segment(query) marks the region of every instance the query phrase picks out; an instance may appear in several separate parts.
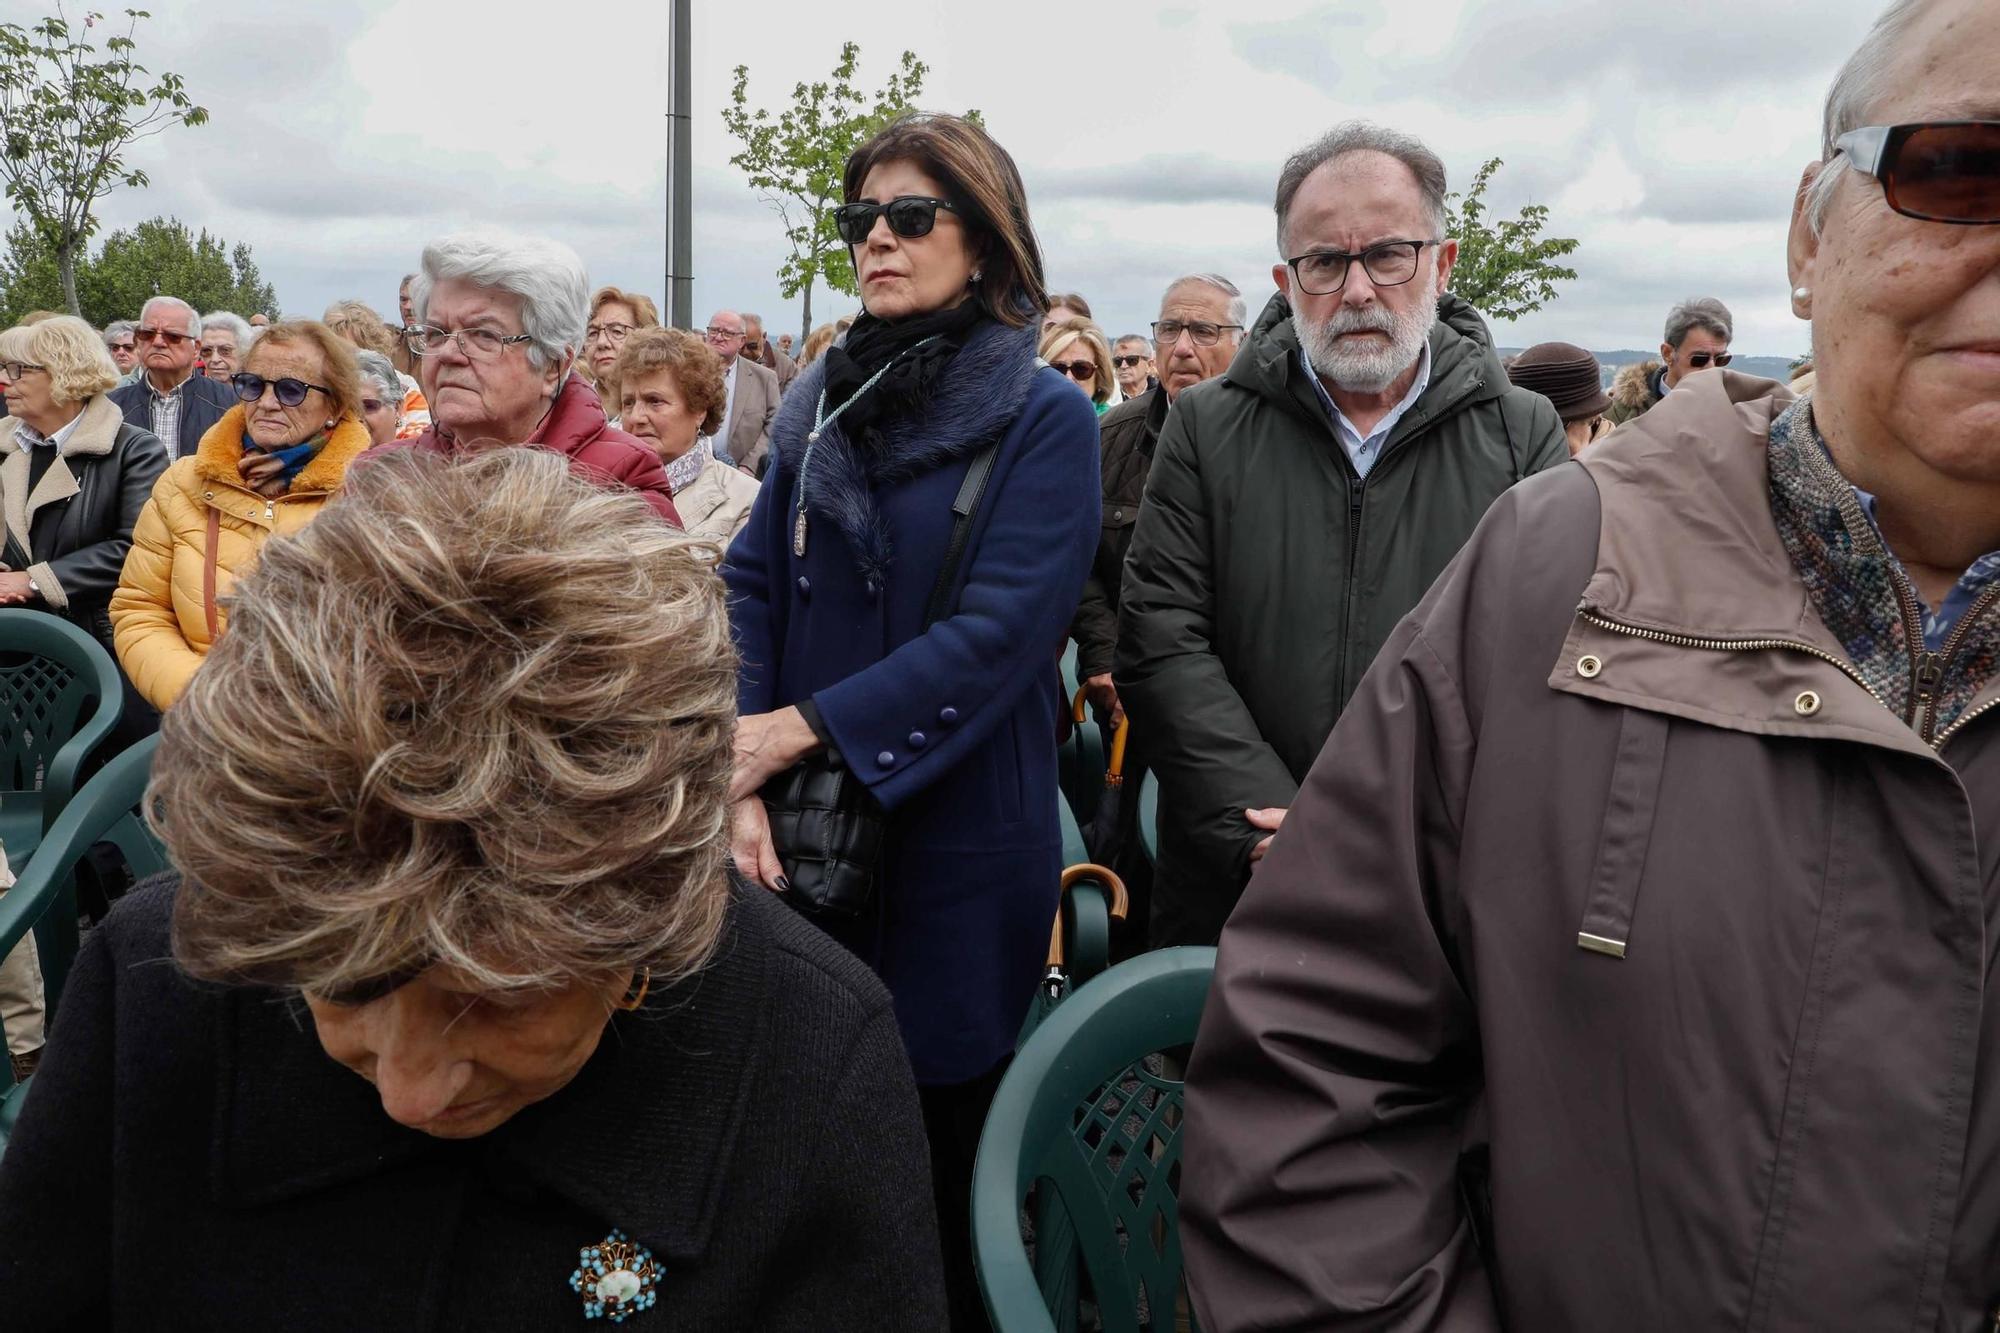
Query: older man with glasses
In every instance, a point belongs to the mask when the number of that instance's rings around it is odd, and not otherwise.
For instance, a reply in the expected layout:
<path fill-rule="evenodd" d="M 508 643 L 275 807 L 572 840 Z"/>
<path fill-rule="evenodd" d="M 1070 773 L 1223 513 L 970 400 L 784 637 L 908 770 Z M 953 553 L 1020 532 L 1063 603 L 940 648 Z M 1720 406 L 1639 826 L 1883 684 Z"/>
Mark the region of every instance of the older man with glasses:
<path fill-rule="evenodd" d="M 1616 425 L 1645 413 L 1691 374 L 1706 369 L 1727 367 L 1733 359 L 1729 349 L 1733 336 L 1733 318 L 1728 308 L 1715 298 L 1691 298 L 1676 305 L 1667 317 L 1659 358 L 1626 365 L 1615 376 L 1607 416 Z"/>
<path fill-rule="evenodd" d="M 1356 121 L 1337 128 L 1287 161 L 1276 194 L 1279 288 L 1221 376 L 1196 384 L 1193 365 L 1217 321 L 1191 313 L 1156 324 L 1163 386 L 1175 404 L 1163 424 L 1125 567 L 1113 674 L 1117 691 L 1160 779 L 1160 841 L 1150 929 L 1154 944 L 1212 944 L 1344 705 L 1380 646 L 1458 550 L 1493 500 L 1519 479 L 1568 458 L 1560 421 L 1547 399 L 1511 386 L 1478 312 L 1445 291 L 1458 246 L 1443 234 L 1446 181 L 1442 162 L 1411 135 Z"/>
<path fill-rule="evenodd" d="M 768 457 L 770 428 L 782 393 L 775 373 L 743 354 L 749 341 L 749 323 L 745 316 L 732 310 L 717 310 L 703 332 L 706 343 L 723 360 L 725 368 L 725 421 L 713 440 L 715 455 L 754 477 L 762 473 Z"/>
<path fill-rule="evenodd" d="M 193 454 L 202 436 L 235 405 L 235 395 L 226 382 L 193 375 L 201 333 L 200 317 L 190 304 L 173 296 L 157 296 L 145 303 L 134 337 L 143 374 L 138 381 L 116 388 L 108 395 L 130 423 L 156 435 L 175 460 Z"/>

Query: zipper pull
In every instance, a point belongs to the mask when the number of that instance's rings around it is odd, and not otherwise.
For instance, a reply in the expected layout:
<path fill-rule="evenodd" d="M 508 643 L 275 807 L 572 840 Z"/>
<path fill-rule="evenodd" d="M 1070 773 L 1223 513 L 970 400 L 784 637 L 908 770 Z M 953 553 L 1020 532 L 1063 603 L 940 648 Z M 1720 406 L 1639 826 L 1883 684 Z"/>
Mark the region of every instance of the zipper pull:
<path fill-rule="evenodd" d="M 1916 685 L 1920 697 L 1927 697 L 1934 692 L 1943 679 L 1943 657 L 1937 653 L 1925 651 L 1918 657 L 1916 673 Z"/>

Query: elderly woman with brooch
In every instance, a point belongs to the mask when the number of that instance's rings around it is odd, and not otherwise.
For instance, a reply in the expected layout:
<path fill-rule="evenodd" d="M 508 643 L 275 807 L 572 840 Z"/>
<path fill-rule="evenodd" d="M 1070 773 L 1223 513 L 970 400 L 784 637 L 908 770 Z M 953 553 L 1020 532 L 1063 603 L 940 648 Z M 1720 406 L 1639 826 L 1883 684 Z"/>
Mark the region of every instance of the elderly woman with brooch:
<path fill-rule="evenodd" d="M 355 472 L 344 497 L 237 586 L 231 629 L 165 721 L 152 790 L 156 820 L 179 870 L 127 895 L 85 942 L 62 998 L 61 1019 L 0 1165 L 0 1309 L 17 1329 L 554 1330 L 936 1330 L 945 1318 L 919 1111 L 885 991 L 865 968 L 762 890 L 730 883 L 726 855 L 736 664 L 713 560 L 635 496 L 593 488 L 550 451 L 500 448 L 457 463 L 408 449 Z"/>
<path fill-rule="evenodd" d="M 978 1129 L 1035 987 L 1057 903 L 1060 857 L 1053 664 L 1095 547 L 1099 519 L 1097 423 L 1088 401 L 1035 359 L 1044 278 L 1020 177 L 1010 156 L 975 124 L 938 116 L 901 118 L 881 131 L 847 160 L 838 225 L 853 257 L 866 309 L 842 341 L 796 380 L 772 426 L 774 462 L 747 526 L 724 563 L 742 662 L 737 749 L 735 855 L 742 870 L 804 907 L 886 981 L 924 1100 L 956 1328 L 983 1320 L 970 1272 L 966 1209 Z M 814 863 L 786 791 L 837 784 L 857 825 L 877 818 L 880 843 L 837 869 Z M 866 892 L 827 900 L 821 889 L 865 881 Z"/>

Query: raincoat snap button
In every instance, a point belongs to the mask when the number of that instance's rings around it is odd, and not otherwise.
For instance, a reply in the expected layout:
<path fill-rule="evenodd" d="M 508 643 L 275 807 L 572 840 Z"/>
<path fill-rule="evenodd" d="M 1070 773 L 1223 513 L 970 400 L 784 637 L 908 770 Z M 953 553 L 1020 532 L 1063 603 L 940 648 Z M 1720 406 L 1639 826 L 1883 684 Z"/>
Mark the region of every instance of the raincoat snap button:
<path fill-rule="evenodd" d="M 1809 717 L 1814 715 L 1820 710 L 1822 703 L 1820 696 L 1813 690 L 1801 691 L 1796 697 L 1793 706 L 1796 713 L 1801 716 Z"/>
<path fill-rule="evenodd" d="M 1594 679 L 1601 673 L 1603 665 L 1601 659 L 1593 655 L 1584 655 L 1577 660 L 1576 669 L 1578 675 L 1586 679 Z"/>
<path fill-rule="evenodd" d="M 893 752 L 885 750 L 878 753 L 876 760 L 879 767 L 888 768 L 894 765 L 896 758 Z"/>

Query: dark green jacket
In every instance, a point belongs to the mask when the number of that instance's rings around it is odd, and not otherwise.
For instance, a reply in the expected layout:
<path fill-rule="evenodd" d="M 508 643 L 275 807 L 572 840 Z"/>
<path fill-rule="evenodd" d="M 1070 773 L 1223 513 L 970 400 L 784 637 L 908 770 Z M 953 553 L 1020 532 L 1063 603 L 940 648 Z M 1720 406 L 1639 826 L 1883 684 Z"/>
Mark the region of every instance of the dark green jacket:
<path fill-rule="evenodd" d="M 1114 677 L 1135 731 L 1160 778 L 1160 850 L 1150 932 L 1154 944 L 1214 943 L 1241 890 L 1259 833 L 1243 818 L 1246 808 L 1287 807 L 1376 652 L 1465 542 L 1490 504 L 1515 481 L 1569 459 L 1559 418 L 1546 397 L 1512 387 L 1476 310 L 1447 294 L 1430 339 L 1433 367 L 1428 388 L 1395 429 L 1365 482 L 1358 478 L 1302 365 L 1288 303 L 1273 296 L 1225 375 L 1182 392 L 1161 433 L 1125 571 Z"/>
<path fill-rule="evenodd" d="M 1078 645 L 1077 675 L 1083 679 L 1112 671 L 1117 634 L 1117 621 L 1124 568 L 1157 439 L 1170 407 L 1164 391 L 1156 386 L 1108 411 L 1100 420 L 1102 505 L 1102 528 L 1091 571 L 1072 622 L 1071 635 Z"/>

